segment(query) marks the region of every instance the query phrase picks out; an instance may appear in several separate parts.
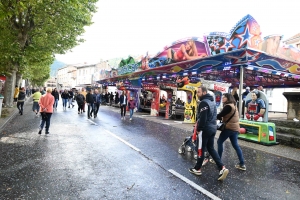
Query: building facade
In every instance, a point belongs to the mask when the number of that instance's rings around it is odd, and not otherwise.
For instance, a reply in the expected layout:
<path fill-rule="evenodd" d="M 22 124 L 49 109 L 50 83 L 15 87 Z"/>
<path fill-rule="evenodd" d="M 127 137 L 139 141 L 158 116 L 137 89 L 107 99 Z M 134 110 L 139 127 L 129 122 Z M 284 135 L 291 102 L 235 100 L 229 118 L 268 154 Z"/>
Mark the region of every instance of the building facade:
<path fill-rule="evenodd" d="M 58 90 L 70 89 L 75 87 L 76 85 L 76 80 L 77 68 L 73 65 L 69 65 L 62 68 L 58 69 L 57 74 L 57 86 Z"/>
<path fill-rule="evenodd" d="M 296 47 L 300 49 L 300 33 L 297 34 L 292 37 L 287 39 L 288 40 L 286 40 L 282 42 L 288 45 L 294 45 Z"/>

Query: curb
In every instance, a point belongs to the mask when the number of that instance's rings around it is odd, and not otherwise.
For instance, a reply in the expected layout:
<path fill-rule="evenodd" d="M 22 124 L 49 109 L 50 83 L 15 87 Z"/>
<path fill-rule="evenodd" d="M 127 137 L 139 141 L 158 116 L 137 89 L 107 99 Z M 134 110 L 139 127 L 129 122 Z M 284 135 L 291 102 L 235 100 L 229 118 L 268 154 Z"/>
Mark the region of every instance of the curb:
<path fill-rule="evenodd" d="M 2 130 L 10 120 L 16 116 L 18 112 L 18 110 L 14 111 L 16 112 L 12 112 L 12 114 L 9 118 L 8 116 L 7 120 L 1 125 L 0 130 L 1 132 Z M 30 97 L 24 102 L 24 106 L 28 103 L 29 99 L 33 99 Z"/>
<path fill-rule="evenodd" d="M 238 142 L 241 147 L 249 148 L 254 150 L 258 150 L 263 152 L 293 160 L 298 161 L 300 162 L 300 156 L 299 158 L 300 150 L 300 149 L 289 146 L 281 145 L 266 146 L 247 141 L 244 141 L 239 139 Z M 171 127 L 170 128 L 179 130 L 181 132 L 180 135 L 189 136 L 192 134 L 190 130 L 186 128 L 171 126 L 173 125 L 167 125 Z M 150 120 L 146 118 L 139 115 L 134 115 L 137 117 L 146 121 L 153 122 L 151 123 L 162 124 L 159 122 L 154 120 Z M 119 110 L 115 109 L 109 109 L 109 107 L 107 107 L 106 111 L 110 111 L 118 113 Z M 216 139 L 218 139 L 220 132 L 221 131 L 217 131 L 215 138 Z M 230 143 L 230 141 L 228 140 L 224 141 Z M 182 138 L 182 142 L 183 140 L 185 138 Z M 188 134 L 189 135 L 184 135 L 184 134 Z M 177 145 L 180 146 L 180 144 Z"/>

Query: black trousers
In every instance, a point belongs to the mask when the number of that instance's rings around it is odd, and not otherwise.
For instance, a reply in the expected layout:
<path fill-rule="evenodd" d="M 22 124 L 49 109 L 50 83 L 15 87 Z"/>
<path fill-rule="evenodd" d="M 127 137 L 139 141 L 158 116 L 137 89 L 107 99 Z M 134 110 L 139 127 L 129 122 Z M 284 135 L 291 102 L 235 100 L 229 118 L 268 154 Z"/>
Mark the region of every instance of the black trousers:
<path fill-rule="evenodd" d="M 90 118 L 94 111 L 94 104 L 93 103 L 89 103 L 88 107 L 88 111 L 87 114 L 88 118 Z"/>
<path fill-rule="evenodd" d="M 121 109 L 121 117 L 125 116 L 126 114 L 126 105 L 122 105 L 122 103 L 120 107 Z"/>
<path fill-rule="evenodd" d="M 19 111 L 23 113 L 23 110 L 24 102 L 17 102 L 17 107 Z"/>

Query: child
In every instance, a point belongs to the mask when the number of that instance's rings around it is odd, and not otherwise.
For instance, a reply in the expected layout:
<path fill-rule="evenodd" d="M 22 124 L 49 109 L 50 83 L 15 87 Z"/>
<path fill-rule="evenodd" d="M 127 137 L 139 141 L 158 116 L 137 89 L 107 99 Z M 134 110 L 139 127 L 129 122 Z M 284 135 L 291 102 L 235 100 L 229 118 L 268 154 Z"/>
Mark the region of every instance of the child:
<path fill-rule="evenodd" d="M 132 96 L 131 95 L 129 102 L 128 101 L 128 106 L 130 113 L 130 120 L 132 120 L 132 117 L 135 106 L 135 101 L 134 101 Z"/>

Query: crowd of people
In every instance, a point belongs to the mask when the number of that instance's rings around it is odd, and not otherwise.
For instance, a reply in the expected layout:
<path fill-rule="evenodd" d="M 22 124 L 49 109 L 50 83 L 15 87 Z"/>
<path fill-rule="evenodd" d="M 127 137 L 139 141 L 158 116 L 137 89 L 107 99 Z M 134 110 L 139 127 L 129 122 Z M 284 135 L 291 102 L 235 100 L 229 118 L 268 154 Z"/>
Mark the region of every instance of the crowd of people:
<path fill-rule="evenodd" d="M 32 97 L 33 103 L 32 110 L 36 117 L 41 117 L 38 134 L 42 134 L 42 131 L 45 125 L 45 134 L 49 134 L 50 120 L 53 112 L 57 110 L 59 100 L 62 99 L 62 106 L 64 111 L 68 108 L 74 108 L 75 104 L 74 102 L 77 101 L 78 110 L 78 114 L 81 114 L 86 111 L 86 105 L 87 107 L 87 119 L 96 118 L 99 111 L 101 105 L 111 105 L 120 103 L 121 113 L 121 118 L 125 121 L 126 109 L 127 105 L 130 112 L 130 120 L 132 120 L 133 112 L 135 108 L 135 101 L 132 96 L 128 101 L 124 91 L 120 97 L 118 92 L 106 92 L 100 93 L 98 89 L 87 89 L 83 88 L 80 90 L 71 89 L 67 90 L 67 89 L 59 91 L 55 87 L 52 91 L 52 88 L 33 88 L 28 91 L 28 88 L 15 86 L 14 95 L 14 101 L 16 104 L 20 115 L 23 115 L 23 108 L 26 97 Z"/>
<path fill-rule="evenodd" d="M 235 166 L 237 169 L 246 170 L 245 162 L 242 151 L 238 143 L 238 136 L 240 128 L 239 121 L 239 113 L 237 104 L 240 99 L 237 92 L 237 87 L 234 87 L 230 93 L 223 93 L 222 97 L 223 109 L 217 114 L 216 102 L 205 87 L 203 85 L 197 89 L 197 96 L 200 101 L 197 112 L 197 116 L 192 141 L 197 145 L 197 161 L 195 166 L 188 171 L 196 175 L 202 175 L 201 168 L 209 162 L 216 164 L 219 170 L 219 175 L 218 180 L 224 180 L 229 172 L 222 161 L 223 147 L 224 141 L 229 138 L 233 147 L 237 154 L 239 161 Z M 77 101 L 78 110 L 78 114 L 85 112 L 85 105 L 87 105 L 87 118 L 96 118 L 101 104 L 106 104 L 110 105 L 113 103 L 120 104 L 121 115 L 121 119 L 125 120 L 127 105 L 130 112 L 130 121 L 132 118 L 136 104 L 133 96 L 128 100 L 124 90 L 119 98 L 118 92 L 112 93 L 107 92 L 101 94 L 98 89 L 88 89 L 82 88 L 81 91 L 66 90 L 58 92 L 56 88 L 52 89 L 36 88 L 30 92 L 33 100 L 33 104 L 32 109 L 37 117 L 40 113 L 41 119 L 38 134 L 41 134 L 45 124 L 45 134 L 49 134 L 50 121 L 52 114 L 57 108 L 59 99 L 62 99 L 63 110 L 74 107 L 73 101 Z M 16 86 L 14 97 L 20 115 L 23 115 L 23 106 L 27 95 L 24 87 L 20 88 Z M 221 120 L 226 123 L 226 127 L 221 133 L 217 142 L 218 150 L 214 150 L 214 140 L 217 130 L 216 120 Z M 263 88 L 260 86 L 253 92 L 248 86 L 242 96 L 244 102 L 246 97 L 249 93 L 255 93 L 251 96 L 259 96 L 258 90 L 263 92 Z M 162 96 L 162 101 L 166 101 L 166 97 Z M 176 100 L 180 103 L 180 99 Z M 212 159 L 208 159 L 211 155 Z"/>

